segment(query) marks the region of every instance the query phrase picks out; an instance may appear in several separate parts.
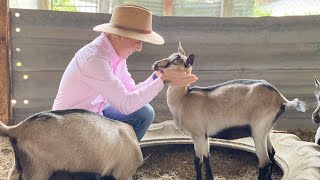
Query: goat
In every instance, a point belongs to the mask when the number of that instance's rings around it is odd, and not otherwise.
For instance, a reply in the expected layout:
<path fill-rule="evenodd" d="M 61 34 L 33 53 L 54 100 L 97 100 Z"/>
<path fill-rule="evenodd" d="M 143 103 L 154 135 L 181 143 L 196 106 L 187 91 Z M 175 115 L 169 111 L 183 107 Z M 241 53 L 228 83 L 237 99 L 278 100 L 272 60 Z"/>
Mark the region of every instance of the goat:
<path fill-rule="evenodd" d="M 317 106 L 312 115 L 312 119 L 314 123 L 319 124 L 320 122 L 320 83 L 316 77 L 315 78 L 315 85 L 316 91 L 315 89 L 315 94 L 317 101 Z M 316 142 L 319 146 L 320 144 L 320 127 L 319 127 L 316 133 L 315 140 L 315 144 Z"/>
<path fill-rule="evenodd" d="M 166 95 L 168 106 L 179 129 L 187 131 L 190 135 L 194 143 L 195 155 L 194 163 L 196 172 L 196 180 L 202 180 L 201 167 L 204 162 L 206 173 L 206 179 L 213 179 L 212 171 L 209 161 L 209 151 L 210 149 L 208 137 L 227 139 L 235 139 L 243 137 L 252 136 L 254 140 L 256 149 L 256 154 L 259 160 L 259 180 L 266 179 L 271 179 L 272 169 L 272 164 L 275 163 L 274 158 L 275 152 L 270 140 L 270 132 L 274 124 L 280 115 L 285 111 L 286 107 L 293 107 L 299 111 L 305 112 L 305 103 L 296 98 L 292 101 L 288 101 L 277 89 L 265 80 L 256 80 L 245 79 L 241 80 L 233 80 L 212 86 L 208 87 L 193 87 L 173 86 L 169 84 Z M 162 73 L 169 69 L 177 69 L 191 72 L 191 69 L 195 58 L 194 54 L 186 56 L 184 51 L 179 41 L 178 52 L 173 54 L 167 58 L 154 62 L 153 69 Z"/>
<path fill-rule="evenodd" d="M 0 122 L 0 136 L 8 137 L 14 151 L 15 159 L 15 165 L 12 170 L 9 177 L 10 180 L 36 180 L 59 179 L 59 172 L 73 173 L 83 175 L 94 175 L 92 179 L 101 178 L 99 179 L 113 178 L 121 180 L 129 180 L 143 162 L 143 156 L 137 139 L 135 133 L 130 125 L 117 121 L 111 120 L 92 112 L 79 109 L 71 109 L 67 110 L 61 110 L 41 112 L 29 117 L 15 126 L 7 126 Z"/>

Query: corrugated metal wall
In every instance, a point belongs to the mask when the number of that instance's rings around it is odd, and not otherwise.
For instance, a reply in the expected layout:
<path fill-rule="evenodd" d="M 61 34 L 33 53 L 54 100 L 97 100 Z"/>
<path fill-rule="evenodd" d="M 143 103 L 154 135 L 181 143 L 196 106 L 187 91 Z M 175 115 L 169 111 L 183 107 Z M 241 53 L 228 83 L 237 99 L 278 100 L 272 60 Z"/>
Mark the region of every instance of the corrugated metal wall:
<path fill-rule="evenodd" d="M 290 110 L 283 115 L 278 123 L 278 127 L 317 127 L 311 123 L 311 115 L 316 101 L 313 94 L 313 75 L 320 75 L 320 16 L 290 17 L 236 18 L 200 17 L 162 17 L 154 16 L 154 30 L 165 38 L 166 44 L 162 46 L 144 44 L 143 51 L 134 55 L 128 59 L 128 66 L 134 78 L 138 82 L 143 80 L 149 76 L 153 62 L 169 55 L 177 50 L 179 39 L 187 53 L 196 53 L 196 63 L 194 67 L 194 72 L 200 79 L 196 85 L 205 86 L 220 83 L 227 80 L 242 78 L 265 79 L 276 86 L 289 100 L 295 97 L 303 98 L 309 105 L 308 113 L 300 113 Z M 12 49 L 13 77 L 13 96 L 17 101 L 14 107 L 14 121 L 18 122 L 30 115 L 37 112 L 50 109 L 57 92 L 59 82 L 64 70 L 76 51 L 100 34 L 92 31 L 92 27 L 98 24 L 107 22 L 111 16 L 107 14 L 81 13 L 60 12 L 33 10 L 11 9 Z M 164 89 L 151 103 L 154 107 L 156 112 L 156 122 L 173 119 L 167 107 Z"/>

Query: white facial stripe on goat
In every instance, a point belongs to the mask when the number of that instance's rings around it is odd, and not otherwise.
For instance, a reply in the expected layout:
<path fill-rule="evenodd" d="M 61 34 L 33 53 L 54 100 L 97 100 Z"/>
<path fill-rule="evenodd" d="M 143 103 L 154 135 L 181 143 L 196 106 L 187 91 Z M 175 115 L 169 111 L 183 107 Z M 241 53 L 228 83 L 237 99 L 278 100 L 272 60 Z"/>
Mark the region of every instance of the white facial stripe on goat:
<path fill-rule="evenodd" d="M 176 52 L 178 53 L 175 53 L 168 57 L 167 60 L 169 60 L 169 64 L 168 65 L 172 64 L 173 62 L 173 65 L 175 61 L 179 60 L 183 60 L 184 63 L 186 63 L 187 57 L 180 53 L 180 52 Z"/>
<path fill-rule="evenodd" d="M 318 90 L 317 89 L 314 93 L 316 97 L 317 102 L 319 102 L 320 101 L 319 97 L 320 99 L 320 91 Z"/>

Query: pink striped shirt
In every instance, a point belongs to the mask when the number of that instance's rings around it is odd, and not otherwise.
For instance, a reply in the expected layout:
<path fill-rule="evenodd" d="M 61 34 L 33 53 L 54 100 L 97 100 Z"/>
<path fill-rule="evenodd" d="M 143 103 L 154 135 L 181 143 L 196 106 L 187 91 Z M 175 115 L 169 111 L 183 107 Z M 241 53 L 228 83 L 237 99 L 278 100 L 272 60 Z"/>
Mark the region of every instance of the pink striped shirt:
<path fill-rule="evenodd" d="M 154 81 L 151 76 L 143 82 L 136 85 L 127 69 L 126 60 L 119 57 L 105 34 L 101 32 L 101 35 L 78 51 L 67 67 L 62 77 L 56 98 L 55 98 L 52 110 L 55 110 L 77 108 L 89 110 L 101 114 L 106 104 L 110 103 L 115 108 L 124 114 L 129 114 L 141 108 L 148 103 L 163 89 L 164 85 L 163 81 L 159 78 Z"/>

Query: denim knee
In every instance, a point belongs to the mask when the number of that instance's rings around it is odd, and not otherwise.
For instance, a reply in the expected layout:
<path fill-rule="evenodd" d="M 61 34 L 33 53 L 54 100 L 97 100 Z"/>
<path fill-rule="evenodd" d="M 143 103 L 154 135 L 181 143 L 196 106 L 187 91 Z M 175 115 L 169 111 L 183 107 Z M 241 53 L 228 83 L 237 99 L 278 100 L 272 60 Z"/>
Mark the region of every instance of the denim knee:
<path fill-rule="evenodd" d="M 155 114 L 153 107 L 149 104 L 147 104 L 142 108 L 134 113 L 135 114 L 135 118 L 137 118 L 137 122 L 140 124 L 138 125 L 133 126 L 139 142 L 143 137 L 147 131 L 147 130 L 151 124 L 154 118 Z"/>
<path fill-rule="evenodd" d="M 148 124 L 150 125 L 154 119 L 155 115 L 155 112 L 153 108 L 150 104 L 147 104 L 144 106 L 136 112 L 136 117 L 137 115 L 138 119 L 140 119 L 142 124 Z"/>

